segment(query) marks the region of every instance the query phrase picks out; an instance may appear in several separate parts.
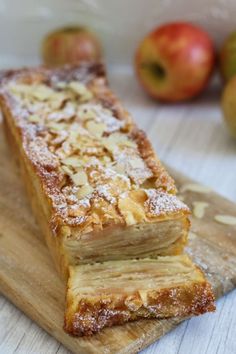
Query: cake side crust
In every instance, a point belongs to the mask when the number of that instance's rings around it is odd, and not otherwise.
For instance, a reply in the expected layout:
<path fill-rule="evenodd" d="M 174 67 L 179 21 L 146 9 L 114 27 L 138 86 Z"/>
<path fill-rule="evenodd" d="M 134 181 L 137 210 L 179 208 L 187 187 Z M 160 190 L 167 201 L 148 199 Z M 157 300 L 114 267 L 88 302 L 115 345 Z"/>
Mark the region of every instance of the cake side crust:
<path fill-rule="evenodd" d="M 190 260 L 186 255 L 181 256 L 160 257 L 154 260 L 150 259 L 110 262 L 106 262 L 102 265 L 89 265 L 71 268 L 67 294 L 67 303 L 64 328 L 68 333 L 79 336 L 95 334 L 103 328 L 124 323 L 142 318 L 154 318 L 185 317 L 193 315 L 198 315 L 215 310 L 214 297 L 211 287 L 200 270 Z"/>

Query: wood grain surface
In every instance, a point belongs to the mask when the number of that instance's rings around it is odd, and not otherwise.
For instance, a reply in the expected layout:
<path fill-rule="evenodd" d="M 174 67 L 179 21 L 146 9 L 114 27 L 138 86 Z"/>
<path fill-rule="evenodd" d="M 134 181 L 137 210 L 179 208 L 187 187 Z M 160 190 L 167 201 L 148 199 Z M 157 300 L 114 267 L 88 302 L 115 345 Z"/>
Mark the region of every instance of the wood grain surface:
<path fill-rule="evenodd" d="M 146 131 L 160 157 L 166 162 L 195 179 L 210 186 L 226 197 L 236 202 L 236 185 L 235 181 L 236 167 L 236 141 L 230 138 L 223 124 L 219 101 L 220 97 L 220 87 L 216 79 L 206 93 L 194 101 L 186 103 L 173 105 L 160 104 L 148 98 L 138 84 L 130 68 L 122 67 L 112 67 L 109 74 L 112 87 L 135 118 L 139 126 Z M 173 330 L 152 345 L 142 351 L 143 354 L 200 354 L 229 354 L 236 353 L 236 289 L 217 301 L 217 312 L 197 317 L 184 321 Z M 53 337 L 49 335 L 4 296 L 0 296 L 0 354 L 68 354 L 72 352 Z M 198 200 L 202 198 L 199 194 Z"/>
<path fill-rule="evenodd" d="M 66 347 L 74 353 L 135 353 L 162 336 L 182 320 L 178 318 L 167 320 L 144 320 L 117 327 L 106 329 L 100 334 L 89 338 L 74 338 L 64 333 L 62 329 L 64 306 L 64 286 L 55 270 L 47 249 L 39 232 L 26 199 L 22 184 L 5 143 L 4 137 L 0 135 L 0 183 L 2 187 L 0 191 L 0 224 L 1 228 L 0 241 L 0 290 L 7 297 L 19 308 Z M 236 285 L 236 227 L 217 223 L 214 219 L 215 214 L 228 214 L 236 216 L 236 206 L 232 203 L 212 192 L 204 194 L 200 193 L 186 192 L 183 195 L 187 204 L 191 206 L 192 202 L 197 200 L 206 201 L 210 204 L 203 219 L 192 218 L 192 230 L 195 234 L 191 236 L 187 250 L 206 273 L 218 297 L 233 289 Z M 170 171 L 175 178 L 179 187 L 185 185 L 190 181 L 174 171 Z"/>

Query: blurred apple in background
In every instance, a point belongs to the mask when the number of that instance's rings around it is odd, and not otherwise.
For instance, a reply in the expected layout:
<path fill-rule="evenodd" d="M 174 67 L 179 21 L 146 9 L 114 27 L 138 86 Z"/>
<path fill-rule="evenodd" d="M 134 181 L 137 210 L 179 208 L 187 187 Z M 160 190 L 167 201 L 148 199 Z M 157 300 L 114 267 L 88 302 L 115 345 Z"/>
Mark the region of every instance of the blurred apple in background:
<path fill-rule="evenodd" d="M 224 115 L 224 118 L 229 131 L 233 137 L 234 136 L 236 139 L 236 76 L 235 76 L 229 80 L 225 87 L 223 91 L 222 100 L 222 107 Z"/>
<path fill-rule="evenodd" d="M 48 34 L 45 38 L 42 45 L 42 51 L 43 61 L 45 65 L 52 66 L 58 66 L 63 65 L 69 63 L 74 63 L 85 60 L 96 60 L 100 59 L 101 55 L 101 49 L 100 44 L 98 40 L 95 35 L 85 28 L 76 26 L 74 27 L 69 27 L 56 30 Z"/>
<path fill-rule="evenodd" d="M 153 97 L 160 100 L 172 102 L 190 99 L 199 94 L 206 86 L 213 70 L 215 59 L 215 54 L 213 44 L 207 33 L 201 29 L 189 23 L 172 23 L 164 25 L 156 29 L 144 38 L 137 51 L 135 59 L 135 65 L 138 76 L 141 83 L 147 92 Z"/>
<path fill-rule="evenodd" d="M 220 70 L 224 80 L 226 81 L 228 80 L 235 75 L 236 75 L 236 32 L 232 32 L 229 36 L 225 41 L 221 50 L 220 55 Z"/>

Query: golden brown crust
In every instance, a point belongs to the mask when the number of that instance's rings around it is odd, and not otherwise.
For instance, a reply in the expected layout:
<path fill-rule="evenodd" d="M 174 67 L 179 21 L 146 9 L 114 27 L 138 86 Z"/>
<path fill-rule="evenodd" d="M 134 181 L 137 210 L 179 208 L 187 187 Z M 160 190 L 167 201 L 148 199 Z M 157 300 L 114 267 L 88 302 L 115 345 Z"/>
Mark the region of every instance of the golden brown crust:
<path fill-rule="evenodd" d="M 137 142 L 140 154 L 145 161 L 148 167 L 152 170 L 154 179 L 156 177 L 155 187 L 159 189 L 160 188 L 168 192 L 176 193 L 176 188 L 173 180 L 166 171 L 162 165 L 155 152 L 145 132 L 139 129 L 134 129 L 132 133 L 133 138 Z"/>
<path fill-rule="evenodd" d="M 65 265 L 66 263 L 64 259 L 65 255 L 61 246 L 58 238 L 52 236 L 50 226 L 50 213 L 48 200 L 45 195 L 41 193 L 40 180 L 38 176 L 34 174 L 34 170 L 31 165 L 27 162 L 27 158 L 20 150 L 13 132 L 7 123 L 7 120 L 4 120 L 3 123 L 4 131 L 13 155 L 15 162 L 20 169 L 20 173 L 26 190 L 29 197 L 29 200 L 36 219 L 41 228 L 43 236 L 54 260 L 57 269 L 59 274 L 63 275 L 63 278 L 67 279 L 68 275 L 68 270 Z"/>
<path fill-rule="evenodd" d="M 154 294 L 152 307 L 141 307 L 136 313 L 124 307 L 122 303 L 114 309 L 109 309 L 106 303 L 100 302 L 94 305 L 87 304 L 86 302 L 81 303 L 79 308 L 74 315 L 68 314 L 66 315 L 64 328 L 67 333 L 77 336 L 89 336 L 99 332 L 105 327 L 111 327 L 115 325 L 120 325 L 143 318 L 149 319 L 153 318 L 160 319 L 174 317 L 185 317 L 203 314 L 207 312 L 211 312 L 215 310 L 214 299 L 209 283 L 205 282 L 200 284 L 192 284 L 191 287 L 182 287 L 170 289 L 164 289 Z M 153 310 L 154 306 L 159 309 L 154 312 Z"/>

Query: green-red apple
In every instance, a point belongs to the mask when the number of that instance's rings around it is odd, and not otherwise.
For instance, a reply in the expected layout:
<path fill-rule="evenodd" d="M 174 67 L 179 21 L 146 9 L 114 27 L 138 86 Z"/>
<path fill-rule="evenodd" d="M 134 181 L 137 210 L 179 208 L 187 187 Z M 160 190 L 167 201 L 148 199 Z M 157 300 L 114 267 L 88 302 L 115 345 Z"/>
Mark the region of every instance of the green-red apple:
<path fill-rule="evenodd" d="M 235 75 L 236 75 L 236 32 L 232 32 L 229 36 L 225 41 L 220 52 L 220 70 L 224 80 L 226 81 L 228 80 Z"/>
<path fill-rule="evenodd" d="M 101 49 L 100 44 L 98 40 L 95 35 L 85 28 L 75 26 L 73 27 L 61 28 L 50 33 L 46 36 L 43 42 L 42 47 L 42 51 L 43 61 L 45 65 L 52 66 L 58 66 L 63 65 L 69 63 L 76 63 L 82 61 L 97 60 L 101 58 Z"/>
<path fill-rule="evenodd" d="M 136 71 L 141 83 L 149 94 L 153 97 L 160 100 L 173 102 L 190 99 L 199 94 L 206 86 L 213 70 L 215 59 L 215 54 L 213 44 L 207 33 L 190 23 L 180 23 L 172 23 L 164 25 L 156 29 L 144 38 L 136 53 L 135 62 Z"/>
<path fill-rule="evenodd" d="M 222 107 L 224 115 L 224 118 L 229 131 L 233 137 L 234 136 L 236 139 L 236 76 L 235 76 L 229 80 L 225 87 L 223 91 L 222 98 Z"/>

